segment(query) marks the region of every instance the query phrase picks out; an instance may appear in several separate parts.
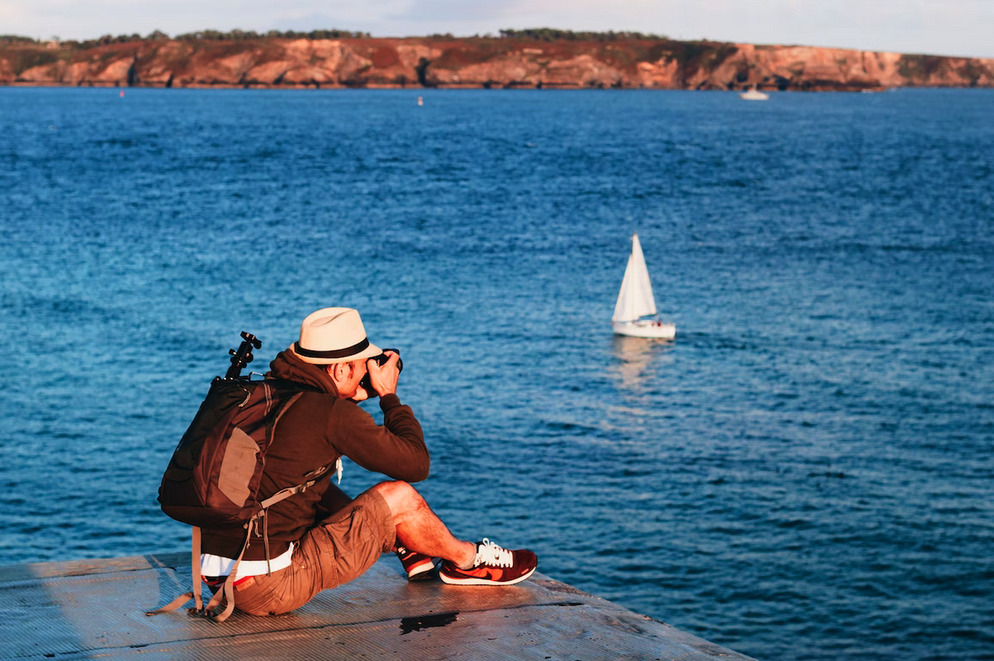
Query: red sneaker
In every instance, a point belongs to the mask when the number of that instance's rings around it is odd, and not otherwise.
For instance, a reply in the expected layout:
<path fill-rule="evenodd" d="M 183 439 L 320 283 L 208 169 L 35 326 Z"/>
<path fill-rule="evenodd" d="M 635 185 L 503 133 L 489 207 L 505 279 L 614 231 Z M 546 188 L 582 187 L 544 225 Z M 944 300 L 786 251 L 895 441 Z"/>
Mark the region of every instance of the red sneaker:
<path fill-rule="evenodd" d="M 444 583 L 459 585 L 513 585 L 526 579 L 533 574 L 537 566 L 537 557 L 531 550 L 507 550 L 485 538 L 477 546 L 477 553 L 473 568 L 464 571 L 448 560 L 443 562 L 439 570 L 439 576 Z"/>
<path fill-rule="evenodd" d="M 432 558 L 423 554 L 409 550 L 402 546 L 398 545 L 395 551 L 403 566 L 407 574 L 409 581 L 423 580 L 430 577 L 430 572 L 435 569 L 435 564 Z"/>

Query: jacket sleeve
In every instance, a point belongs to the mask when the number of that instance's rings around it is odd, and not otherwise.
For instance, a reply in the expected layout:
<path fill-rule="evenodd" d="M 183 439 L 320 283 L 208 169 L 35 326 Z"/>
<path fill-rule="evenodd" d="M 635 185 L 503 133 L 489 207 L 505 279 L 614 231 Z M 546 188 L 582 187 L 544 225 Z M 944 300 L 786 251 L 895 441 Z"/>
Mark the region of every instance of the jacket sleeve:
<path fill-rule="evenodd" d="M 401 403 L 397 395 L 391 394 L 380 399 L 380 407 L 384 414 L 384 426 L 377 425 L 371 415 L 351 401 L 339 400 L 335 403 L 335 412 L 329 419 L 328 437 L 339 452 L 367 470 L 383 474 L 393 479 L 416 482 L 426 479 L 429 473 L 430 461 L 422 430 L 410 407 Z"/>

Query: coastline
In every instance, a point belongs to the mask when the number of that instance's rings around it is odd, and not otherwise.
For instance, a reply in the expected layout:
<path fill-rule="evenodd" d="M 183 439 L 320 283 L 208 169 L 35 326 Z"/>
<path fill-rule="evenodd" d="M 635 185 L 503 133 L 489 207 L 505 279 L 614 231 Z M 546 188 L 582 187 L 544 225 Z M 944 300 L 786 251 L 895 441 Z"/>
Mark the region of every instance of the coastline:
<path fill-rule="evenodd" d="M 299 39 L 272 38 L 230 39 L 139 39 L 94 45 L 56 42 L 0 43 L 0 86 L 58 86 L 283 89 L 365 88 L 378 89 L 472 89 L 476 88 L 721 90 L 730 91 L 876 91 L 905 87 L 994 88 L 994 60 L 812 47 L 676 41 L 664 38 L 626 38 L 610 40 L 539 40 L 519 38 L 458 38 L 442 37 Z"/>

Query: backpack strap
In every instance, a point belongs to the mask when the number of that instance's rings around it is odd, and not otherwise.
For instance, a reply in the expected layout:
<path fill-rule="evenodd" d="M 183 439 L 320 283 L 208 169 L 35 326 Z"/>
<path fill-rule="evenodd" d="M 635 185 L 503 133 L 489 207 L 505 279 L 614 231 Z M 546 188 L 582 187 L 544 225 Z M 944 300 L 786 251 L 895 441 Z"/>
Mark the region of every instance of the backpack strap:
<path fill-rule="evenodd" d="M 196 614 L 218 622 L 223 622 L 230 616 L 234 609 L 235 602 L 234 597 L 234 583 L 238 567 L 255 531 L 257 519 L 255 516 L 247 525 L 247 531 L 246 538 L 239 555 L 226 578 L 222 588 L 217 591 L 207 605 L 196 613 L 191 610 L 191 614 Z M 220 603 L 222 595 L 226 603 L 224 610 L 220 612 L 214 610 Z M 267 563 L 268 561 L 268 550 L 267 552 Z M 197 561 L 199 565 L 199 555 Z"/>
<path fill-rule="evenodd" d="M 191 532 L 191 565 L 192 593 L 196 609 L 200 610 L 202 607 L 202 596 L 200 563 L 201 549 L 201 529 L 198 527 L 192 527 Z"/>
<path fill-rule="evenodd" d="M 146 617 L 172 611 L 177 609 L 193 598 L 195 605 L 195 610 L 199 612 L 203 611 L 200 565 L 201 543 L 201 531 L 199 527 L 191 527 L 191 569 L 192 587 L 191 591 L 181 595 L 165 606 L 154 610 L 145 612 Z"/>
<path fill-rule="evenodd" d="M 255 515 L 253 519 L 259 518 L 263 517 L 266 510 L 277 503 L 291 496 L 304 491 L 310 488 L 329 473 L 333 465 L 328 465 L 311 472 L 314 477 L 306 482 L 290 487 L 285 488 L 277 492 L 272 496 L 264 500 L 260 503 L 261 509 L 260 513 Z"/>

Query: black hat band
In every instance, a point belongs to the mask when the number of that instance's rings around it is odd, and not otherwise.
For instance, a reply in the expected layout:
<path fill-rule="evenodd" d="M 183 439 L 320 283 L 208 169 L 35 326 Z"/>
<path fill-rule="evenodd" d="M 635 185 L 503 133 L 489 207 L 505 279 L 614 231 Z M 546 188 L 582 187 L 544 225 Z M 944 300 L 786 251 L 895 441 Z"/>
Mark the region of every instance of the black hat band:
<path fill-rule="evenodd" d="M 356 344 L 346 348 L 334 350 L 319 351 L 307 349 L 300 346 L 299 342 L 294 342 L 294 351 L 299 355 L 310 358 L 342 358 L 357 354 L 370 346 L 368 338 L 364 338 L 363 340 Z"/>

